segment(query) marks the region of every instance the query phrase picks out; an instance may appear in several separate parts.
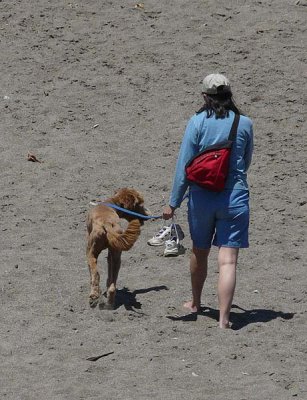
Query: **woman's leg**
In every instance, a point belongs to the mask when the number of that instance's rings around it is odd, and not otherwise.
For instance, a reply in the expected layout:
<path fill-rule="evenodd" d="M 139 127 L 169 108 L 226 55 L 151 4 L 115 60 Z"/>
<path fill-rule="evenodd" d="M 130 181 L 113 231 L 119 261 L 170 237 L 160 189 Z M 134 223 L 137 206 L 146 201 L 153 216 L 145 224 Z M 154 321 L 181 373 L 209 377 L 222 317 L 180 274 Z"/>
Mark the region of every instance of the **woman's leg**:
<path fill-rule="evenodd" d="M 219 270 L 218 289 L 218 294 L 220 314 L 219 323 L 220 328 L 229 328 L 229 317 L 233 299 L 236 283 L 236 270 L 239 248 L 220 247 L 218 257 Z"/>
<path fill-rule="evenodd" d="M 188 309 L 192 312 L 196 312 L 200 310 L 201 302 L 201 297 L 203 286 L 207 276 L 208 260 L 210 249 L 200 249 L 193 246 L 192 252 L 190 260 L 191 283 L 192 287 L 192 300 L 188 302 L 184 303 L 184 307 Z"/>

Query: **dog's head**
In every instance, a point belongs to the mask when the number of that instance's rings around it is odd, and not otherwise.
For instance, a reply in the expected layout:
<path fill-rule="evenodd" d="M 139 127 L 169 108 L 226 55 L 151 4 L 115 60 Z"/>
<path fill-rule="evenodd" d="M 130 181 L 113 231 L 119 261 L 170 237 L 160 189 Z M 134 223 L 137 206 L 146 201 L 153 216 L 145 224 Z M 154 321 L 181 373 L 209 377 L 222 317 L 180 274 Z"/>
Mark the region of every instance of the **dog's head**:
<path fill-rule="evenodd" d="M 112 198 L 115 204 L 126 209 L 130 210 L 143 215 L 149 215 L 147 210 L 144 205 L 144 198 L 139 192 L 134 189 L 128 188 L 123 188 L 118 190 Z M 134 219 L 136 218 L 127 214 L 123 217 L 128 220 Z M 140 221 L 143 225 L 144 220 L 140 218 Z"/>

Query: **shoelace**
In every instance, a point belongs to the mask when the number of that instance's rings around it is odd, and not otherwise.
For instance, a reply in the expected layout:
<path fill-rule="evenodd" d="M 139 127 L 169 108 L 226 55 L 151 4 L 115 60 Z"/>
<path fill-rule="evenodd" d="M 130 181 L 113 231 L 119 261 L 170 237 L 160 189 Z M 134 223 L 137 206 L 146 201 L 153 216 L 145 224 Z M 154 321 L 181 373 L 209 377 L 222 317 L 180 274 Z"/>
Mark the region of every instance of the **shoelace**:
<path fill-rule="evenodd" d="M 173 244 L 179 245 L 177 244 L 179 244 L 179 240 L 178 237 L 172 237 L 172 238 L 168 240 L 165 243 L 167 248 L 168 247 L 173 246 Z"/>
<path fill-rule="evenodd" d="M 162 234 L 167 230 L 169 229 L 166 227 L 162 227 L 164 228 L 161 228 L 157 234 L 154 236 L 158 237 Z"/>

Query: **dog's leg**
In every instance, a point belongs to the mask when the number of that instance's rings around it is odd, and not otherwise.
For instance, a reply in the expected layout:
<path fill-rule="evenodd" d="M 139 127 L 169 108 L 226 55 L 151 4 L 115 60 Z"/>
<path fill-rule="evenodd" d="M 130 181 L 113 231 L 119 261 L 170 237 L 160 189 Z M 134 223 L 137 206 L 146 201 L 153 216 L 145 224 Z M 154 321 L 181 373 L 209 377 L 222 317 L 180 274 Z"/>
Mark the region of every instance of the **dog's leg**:
<path fill-rule="evenodd" d="M 116 284 L 120 267 L 121 263 L 121 252 L 110 249 L 108 251 L 108 268 L 107 291 L 107 304 L 108 308 L 114 308 L 116 291 Z"/>
<path fill-rule="evenodd" d="M 97 241 L 90 235 L 89 237 L 87 249 L 87 259 L 89 268 L 90 276 L 90 283 L 91 287 L 90 296 L 90 305 L 95 306 L 100 296 L 101 292 L 99 285 L 100 279 L 100 275 L 97 268 L 97 260 L 100 253 L 102 249 L 97 245 Z"/>

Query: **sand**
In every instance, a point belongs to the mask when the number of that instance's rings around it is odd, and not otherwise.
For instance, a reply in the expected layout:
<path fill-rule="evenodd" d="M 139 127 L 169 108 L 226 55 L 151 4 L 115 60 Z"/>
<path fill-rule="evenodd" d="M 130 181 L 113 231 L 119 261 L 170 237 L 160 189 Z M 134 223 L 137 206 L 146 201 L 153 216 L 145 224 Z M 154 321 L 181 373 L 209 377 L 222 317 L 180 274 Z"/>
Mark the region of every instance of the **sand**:
<path fill-rule="evenodd" d="M 306 165 L 306 1 L 224 1 L 149 0 L 137 8 L 133 1 L 4 0 L 0 2 L 1 72 L 0 76 L 1 138 L 1 225 L 0 398 L 14 400 L 107 399 L 278 400 L 307 398 L 306 373 Z M 249 177 L 251 196 L 250 248 L 240 253 L 237 288 L 232 311 L 233 330 L 219 330 L 217 320 L 218 308 L 216 290 L 217 279 L 216 250 L 212 250 L 209 273 L 203 296 L 204 313 L 193 317 L 185 315 L 181 304 L 190 298 L 189 256 L 191 248 L 186 217 L 186 203 L 177 213 L 177 220 L 186 233 L 184 254 L 173 258 L 163 258 L 163 247 L 149 247 L 146 242 L 161 227 L 162 221 L 146 222 L 140 238 L 131 251 L 124 254 L 118 284 L 117 310 L 109 311 L 88 307 L 89 277 L 85 256 L 85 219 L 92 199 L 109 197 L 117 188 L 131 186 L 142 192 L 152 213 L 160 213 L 169 196 L 176 157 L 187 119 L 201 106 L 200 83 L 205 74 L 224 72 L 231 80 L 238 105 L 253 119 L 255 131 L 255 154 Z M 99 259 L 103 283 L 105 279 L 106 254 Z M 41 163 L 26 160 L 30 151 Z M 87 360 L 102 355 L 97 361 Z"/>

